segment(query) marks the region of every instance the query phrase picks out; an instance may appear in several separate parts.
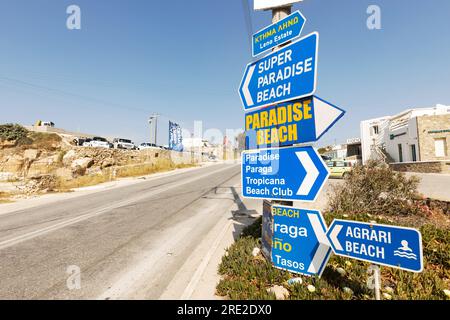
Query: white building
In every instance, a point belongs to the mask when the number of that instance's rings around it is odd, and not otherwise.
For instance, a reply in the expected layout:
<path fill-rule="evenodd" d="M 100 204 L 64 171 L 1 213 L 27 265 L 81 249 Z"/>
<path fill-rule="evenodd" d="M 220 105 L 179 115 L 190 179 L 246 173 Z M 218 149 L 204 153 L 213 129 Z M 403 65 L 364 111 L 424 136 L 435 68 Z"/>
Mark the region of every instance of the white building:
<path fill-rule="evenodd" d="M 360 126 L 361 134 L 362 159 L 364 164 L 370 159 L 379 159 L 389 163 L 449 160 L 449 155 L 448 148 L 450 144 L 450 106 L 438 105 L 436 107 L 428 108 L 409 109 L 394 116 L 388 116 L 362 121 Z"/>
<path fill-rule="evenodd" d="M 361 164 L 361 142 L 360 138 L 351 138 L 346 140 L 346 144 L 333 145 L 330 151 L 324 152 L 324 155 L 332 159 L 337 159 L 346 160 L 350 162 L 357 163 Z"/>

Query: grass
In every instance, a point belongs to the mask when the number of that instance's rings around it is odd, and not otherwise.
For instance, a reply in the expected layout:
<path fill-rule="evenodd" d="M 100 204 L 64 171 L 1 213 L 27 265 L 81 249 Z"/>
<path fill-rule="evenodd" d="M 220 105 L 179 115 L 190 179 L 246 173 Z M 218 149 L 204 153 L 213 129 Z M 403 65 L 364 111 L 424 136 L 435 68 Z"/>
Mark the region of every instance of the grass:
<path fill-rule="evenodd" d="M 67 192 L 71 190 L 71 189 L 91 186 L 103 183 L 114 180 L 111 175 L 107 171 L 109 170 L 103 170 L 102 174 L 90 175 L 80 176 L 72 180 L 59 179 L 57 184 L 56 189 L 61 192 Z"/>
<path fill-rule="evenodd" d="M 11 195 L 10 193 L 6 192 L 4 192 L 0 191 L 0 204 L 9 203 L 15 202 L 10 199 Z"/>
<path fill-rule="evenodd" d="M 60 179 L 58 182 L 57 190 L 63 192 L 69 191 L 74 188 L 77 188 L 91 186 L 115 180 L 117 178 L 134 177 L 147 175 L 155 173 L 168 171 L 180 168 L 185 168 L 192 167 L 195 165 L 187 164 L 182 164 L 176 165 L 171 161 L 167 159 L 162 159 L 153 164 L 143 164 L 129 165 L 121 167 L 104 169 L 100 174 L 80 176 L 72 180 L 68 180 Z M 112 172 L 115 171 L 115 174 Z"/>
<path fill-rule="evenodd" d="M 1 139 L 9 141 L 18 140 L 23 138 L 27 136 L 28 132 L 24 127 L 18 124 L 14 124 L 8 123 L 10 124 L 1 124 L 0 127 L 0 139 Z"/>
<path fill-rule="evenodd" d="M 245 229 L 240 239 L 228 249 L 227 253 L 222 259 L 219 269 L 222 279 L 217 287 L 217 293 L 230 299 L 275 299 L 275 296 L 268 294 L 266 289 L 273 285 L 282 285 L 290 291 L 290 299 L 348 300 L 353 299 L 364 300 L 373 299 L 373 292 L 366 287 L 368 263 L 333 255 L 330 259 L 321 278 L 302 276 L 303 284 L 288 285 L 287 281 L 291 278 L 299 276 L 275 268 L 260 255 L 253 257 L 252 252 L 255 247 L 260 247 L 261 227 L 261 218 L 251 226 Z M 418 274 L 387 267 L 381 268 L 384 299 L 390 298 L 395 300 L 426 299 L 449 299 L 444 293 L 444 289 L 450 290 L 450 230 L 425 223 L 419 227 L 423 237 L 424 259 L 424 271 Z M 362 214 L 352 215 L 352 220 L 367 221 L 374 220 L 378 223 L 392 224 L 393 220 L 380 217 L 375 217 Z M 333 219 L 349 218 L 339 214 L 325 214 L 328 226 Z M 315 292 L 308 291 L 308 285 L 314 285 Z"/>
<path fill-rule="evenodd" d="M 58 165 L 62 165 L 63 163 L 63 159 L 65 155 L 68 152 L 65 150 L 61 150 L 61 152 L 60 150 L 58 154 L 57 163 Z"/>
<path fill-rule="evenodd" d="M 117 168 L 116 177 L 133 177 L 142 176 L 155 173 L 168 171 L 176 169 L 192 167 L 195 165 L 189 164 L 181 164 L 175 165 L 171 160 L 167 159 L 160 159 L 154 163 L 148 164 L 144 164 L 128 165 L 123 167 Z"/>
<path fill-rule="evenodd" d="M 61 149 L 61 144 L 62 138 L 58 134 L 52 133 L 32 132 L 28 132 L 27 136 L 21 138 L 17 140 L 17 147 L 19 147 L 23 150 L 33 148 L 31 149 L 36 149 L 50 151 L 55 151 Z"/>

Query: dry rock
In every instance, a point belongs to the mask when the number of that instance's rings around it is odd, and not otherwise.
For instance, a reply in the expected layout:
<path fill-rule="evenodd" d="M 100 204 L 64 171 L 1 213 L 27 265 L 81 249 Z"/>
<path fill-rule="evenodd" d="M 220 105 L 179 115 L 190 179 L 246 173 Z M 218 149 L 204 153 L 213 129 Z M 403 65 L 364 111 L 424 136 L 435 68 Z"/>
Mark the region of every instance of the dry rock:
<path fill-rule="evenodd" d="M 20 155 L 13 155 L 8 157 L 2 169 L 2 171 L 13 172 L 19 172 L 22 170 L 24 163 L 24 158 Z"/>
<path fill-rule="evenodd" d="M 86 157 L 84 158 L 77 159 L 73 161 L 72 162 L 71 166 L 74 170 L 75 169 L 78 167 L 80 167 L 84 169 L 85 170 L 90 167 L 94 164 L 94 160 L 92 158 Z"/>
<path fill-rule="evenodd" d="M 36 149 L 28 149 L 24 151 L 24 153 L 23 157 L 29 160 L 29 161 L 33 161 L 37 159 L 39 157 L 40 151 Z"/>
<path fill-rule="evenodd" d="M 70 149 L 63 157 L 63 163 L 66 164 L 66 165 L 71 163 L 77 156 L 77 154 L 75 150 L 74 149 Z"/>
<path fill-rule="evenodd" d="M 284 300 L 290 297 L 288 296 L 290 295 L 288 290 L 282 286 L 276 285 L 273 286 L 267 289 L 267 292 L 270 293 L 274 294 L 277 300 Z"/>
<path fill-rule="evenodd" d="M 101 163 L 100 167 L 103 169 L 103 168 L 107 168 L 115 165 L 115 162 L 114 158 L 108 158 L 104 160 Z"/>
<path fill-rule="evenodd" d="M 57 177 L 59 177 L 65 180 L 72 180 L 73 178 L 73 173 L 71 169 L 63 167 L 64 168 L 58 168 L 55 173 Z"/>

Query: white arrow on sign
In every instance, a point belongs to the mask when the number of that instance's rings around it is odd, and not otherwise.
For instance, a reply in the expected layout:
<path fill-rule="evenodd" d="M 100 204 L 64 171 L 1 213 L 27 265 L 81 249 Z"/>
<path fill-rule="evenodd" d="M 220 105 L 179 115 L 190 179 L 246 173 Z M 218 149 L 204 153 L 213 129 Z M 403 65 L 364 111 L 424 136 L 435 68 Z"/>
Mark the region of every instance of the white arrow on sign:
<path fill-rule="evenodd" d="M 313 98 L 314 110 L 315 127 L 316 133 L 316 138 L 319 139 L 324 132 L 331 128 L 334 123 L 343 115 L 344 111 L 314 96 Z"/>
<path fill-rule="evenodd" d="M 335 246 L 336 250 L 341 251 L 343 250 L 343 248 L 340 243 L 337 237 L 338 237 L 339 234 L 343 227 L 342 225 L 335 225 L 335 227 L 333 229 L 330 234 L 330 239 L 333 245 Z"/>
<path fill-rule="evenodd" d="M 244 99 L 245 99 L 248 106 L 253 106 L 254 104 L 251 94 L 249 90 L 249 85 L 252 78 L 253 73 L 256 67 L 256 65 L 254 65 L 250 67 L 244 83 L 243 88 Z"/>
<path fill-rule="evenodd" d="M 297 192 L 297 195 L 303 195 L 305 196 L 309 194 L 316 180 L 319 175 L 319 171 L 309 155 L 309 153 L 305 151 L 300 151 L 295 153 L 296 154 L 300 162 L 306 171 L 306 175 L 303 180 Z"/>
<path fill-rule="evenodd" d="M 326 258 L 330 248 L 330 244 L 318 216 L 313 214 L 308 214 L 309 219 L 312 227 L 317 238 L 319 243 L 319 247 L 318 247 L 311 263 L 307 271 L 311 273 L 320 273 L 320 269 L 324 262 Z"/>

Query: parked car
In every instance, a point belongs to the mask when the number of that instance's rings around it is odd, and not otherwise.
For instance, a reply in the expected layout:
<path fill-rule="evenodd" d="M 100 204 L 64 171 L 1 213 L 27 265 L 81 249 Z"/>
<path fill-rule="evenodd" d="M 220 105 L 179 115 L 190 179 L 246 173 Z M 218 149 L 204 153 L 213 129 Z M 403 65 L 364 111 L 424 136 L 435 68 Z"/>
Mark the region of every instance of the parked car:
<path fill-rule="evenodd" d="M 35 122 L 34 126 L 42 126 L 55 127 L 55 123 L 54 123 L 51 121 L 43 121 L 39 120 Z"/>
<path fill-rule="evenodd" d="M 89 138 L 83 137 L 77 137 L 73 140 L 73 144 L 77 146 L 83 146 L 84 143 L 89 142 L 93 139 Z"/>
<path fill-rule="evenodd" d="M 100 137 L 93 137 L 91 141 L 85 142 L 83 144 L 84 147 L 92 147 L 107 148 L 111 148 L 111 144 L 104 138 Z"/>
<path fill-rule="evenodd" d="M 42 126 L 55 127 L 55 124 L 53 122 L 49 121 L 42 121 L 40 125 Z"/>
<path fill-rule="evenodd" d="M 352 165 L 350 162 L 342 160 L 334 160 L 326 162 L 326 163 L 330 171 L 330 177 L 334 178 L 338 178 L 342 179 L 346 177 L 352 169 Z"/>
<path fill-rule="evenodd" d="M 123 149 L 134 150 L 136 147 L 134 143 L 130 140 L 128 139 L 117 138 L 113 139 L 113 147 L 116 149 Z"/>
<path fill-rule="evenodd" d="M 152 143 L 141 143 L 138 147 L 139 150 L 152 149 L 160 149 L 159 147 Z"/>

